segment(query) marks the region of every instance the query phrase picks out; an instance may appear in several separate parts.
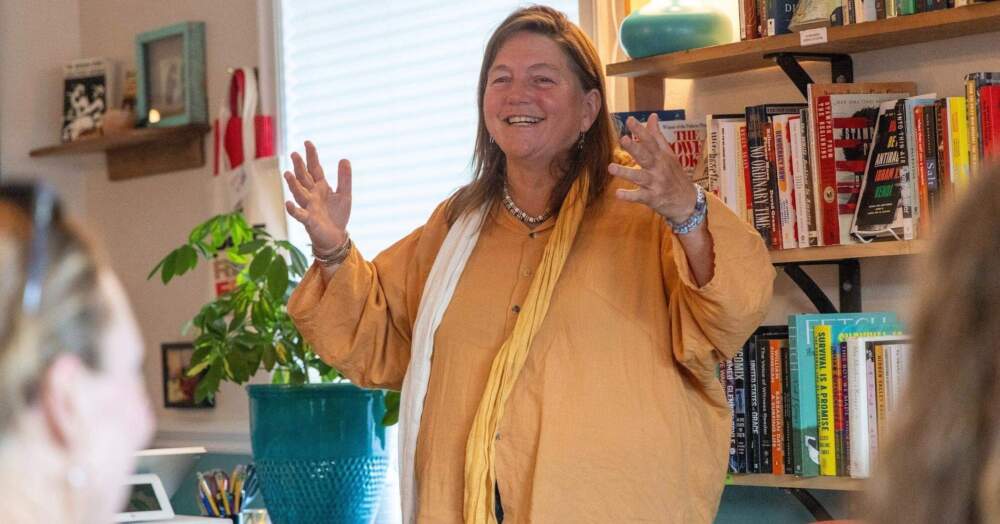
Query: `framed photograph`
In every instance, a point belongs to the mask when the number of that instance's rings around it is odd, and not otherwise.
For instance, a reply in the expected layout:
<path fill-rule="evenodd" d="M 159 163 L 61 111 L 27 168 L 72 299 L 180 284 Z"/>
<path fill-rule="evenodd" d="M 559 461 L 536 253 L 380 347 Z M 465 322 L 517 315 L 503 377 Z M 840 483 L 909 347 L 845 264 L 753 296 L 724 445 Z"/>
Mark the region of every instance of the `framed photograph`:
<path fill-rule="evenodd" d="M 161 343 L 164 405 L 169 408 L 209 408 L 214 407 L 214 400 L 200 403 L 195 403 L 195 391 L 205 372 L 193 377 L 186 376 L 194 350 L 193 344 L 189 342 Z"/>
<path fill-rule="evenodd" d="M 86 58 L 72 61 L 64 66 L 63 71 L 64 82 L 63 105 L 63 117 L 61 133 L 61 141 L 68 142 L 101 134 L 104 117 L 108 110 L 115 108 L 117 91 L 115 63 L 105 58 Z"/>
<path fill-rule="evenodd" d="M 145 120 L 150 127 L 166 127 L 207 122 L 207 106 L 205 90 L 205 25 L 201 22 L 186 22 L 139 34 L 136 39 L 137 89 L 137 113 L 140 120 Z"/>

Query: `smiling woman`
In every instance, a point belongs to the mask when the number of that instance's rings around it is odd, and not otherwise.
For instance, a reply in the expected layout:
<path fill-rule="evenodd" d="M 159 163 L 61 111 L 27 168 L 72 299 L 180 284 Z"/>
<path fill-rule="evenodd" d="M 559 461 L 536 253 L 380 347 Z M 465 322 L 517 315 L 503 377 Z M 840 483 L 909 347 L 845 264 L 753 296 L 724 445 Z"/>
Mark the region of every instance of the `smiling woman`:
<path fill-rule="evenodd" d="M 360 386 L 402 389 L 400 428 L 401 495 L 405 522 L 616 522 L 627 520 L 666 522 L 712 522 L 725 478 L 729 437 L 727 404 L 714 371 L 719 360 L 731 357 L 764 315 L 775 274 L 759 235 L 718 200 L 695 189 L 651 119 L 649 129 L 632 119 L 627 123 L 634 137 L 618 141 L 605 102 L 603 68 L 589 39 L 561 13 L 543 6 L 516 10 L 496 29 L 487 45 L 479 77 L 474 179 L 437 207 L 425 224 L 368 262 L 346 234 L 353 200 L 351 163 L 340 160 L 336 184 L 327 177 L 315 146 L 305 143 L 305 157 L 292 153 L 293 170 L 284 174 L 293 197 L 286 209 L 309 233 L 316 261 L 290 299 L 288 311 L 315 351 Z"/>

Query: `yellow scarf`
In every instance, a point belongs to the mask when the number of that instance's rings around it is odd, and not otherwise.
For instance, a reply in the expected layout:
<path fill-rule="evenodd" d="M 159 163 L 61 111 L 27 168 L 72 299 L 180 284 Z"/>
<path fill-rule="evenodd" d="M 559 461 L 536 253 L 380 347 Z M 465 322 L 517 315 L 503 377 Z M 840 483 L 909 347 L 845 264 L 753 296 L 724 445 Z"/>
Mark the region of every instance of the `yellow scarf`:
<path fill-rule="evenodd" d="M 568 193 L 558 216 L 552 236 L 548 242 L 537 272 L 511 334 L 501 347 L 493 362 L 489 377 L 468 438 L 465 463 L 464 522 L 471 524 L 495 524 L 495 435 L 504 413 L 506 402 L 524 364 L 533 339 L 547 312 L 553 291 L 575 238 L 585 210 L 589 184 L 589 176 L 585 171 L 577 179 Z"/>

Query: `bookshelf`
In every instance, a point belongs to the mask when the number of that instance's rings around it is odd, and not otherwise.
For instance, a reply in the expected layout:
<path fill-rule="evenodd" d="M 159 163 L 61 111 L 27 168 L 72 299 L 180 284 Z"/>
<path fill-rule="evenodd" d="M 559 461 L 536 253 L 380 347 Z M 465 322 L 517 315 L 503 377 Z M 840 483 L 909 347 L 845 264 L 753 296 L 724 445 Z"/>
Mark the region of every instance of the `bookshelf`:
<path fill-rule="evenodd" d="M 928 244 L 926 240 L 911 240 L 909 241 L 898 241 L 816 247 L 771 251 L 770 255 L 773 264 L 832 262 L 845 259 L 852 259 L 920 254 L 925 251 Z"/>
<path fill-rule="evenodd" d="M 788 475 L 751 474 L 741 474 L 737 475 L 728 475 L 725 485 L 759 487 L 811 489 L 843 491 L 862 491 L 865 487 L 866 480 L 842 477 L 799 477 Z"/>
<path fill-rule="evenodd" d="M 38 148 L 30 151 L 30 157 L 43 157 L 104 152 L 107 159 L 108 176 L 112 180 L 120 180 L 142 176 L 200 167 L 205 164 L 203 137 L 212 128 L 206 124 L 192 124 L 182 126 L 158 128 L 131 129 L 116 133 Z"/>
<path fill-rule="evenodd" d="M 841 77 L 849 81 L 853 75 L 850 55 L 860 53 L 1000 31 L 1000 1 L 826 29 L 826 42 L 802 47 L 799 34 L 781 35 L 609 64 L 606 69 L 608 77 L 620 77 L 629 79 L 629 110 L 658 110 L 664 107 L 666 89 L 664 79 L 696 79 L 778 67 L 775 56 L 823 55 L 832 62 L 835 79 L 846 67 L 847 75 Z M 860 261 L 881 257 L 913 256 L 927 251 L 928 240 L 913 240 L 771 251 L 771 262 L 780 267 L 805 293 L 821 313 L 835 311 L 833 303 L 802 268 L 814 265 L 838 265 L 840 311 L 861 311 Z M 809 490 L 830 490 L 855 493 L 865 489 L 867 480 L 838 477 L 817 477 L 805 478 L 788 475 L 741 474 L 727 476 L 726 486 L 748 486 L 780 489 L 795 497 L 819 520 L 831 518 L 820 503 L 809 494 Z M 781 66 L 801 91 L 801 82 Z"/>

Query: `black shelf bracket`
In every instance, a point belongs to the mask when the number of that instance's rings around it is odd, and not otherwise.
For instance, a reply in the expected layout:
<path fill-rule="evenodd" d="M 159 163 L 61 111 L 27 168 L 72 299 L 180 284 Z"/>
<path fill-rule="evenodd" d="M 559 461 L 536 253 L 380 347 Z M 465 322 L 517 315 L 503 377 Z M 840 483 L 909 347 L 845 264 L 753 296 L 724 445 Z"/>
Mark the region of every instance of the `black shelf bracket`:
<path fill-rule="evenodd" d="M 846 54 L 781 52 L 763 55 L 765 59 L 771 59 L 779 66 L 800 91 L 803 97 L 807 97 L 807 86 L 814 81 L 801 65 L 799 61 L 826 61 L 830 63 L 832 83 L 848 83 L 853 82 L 853 62 L 851 56 Z"/>
<path fill-rule="evenodd" d="M 816 521 L 826 521 L 833 520 L 832 516 L 823 506 L 808 490 L 800 488 L 781 488 L 787 493 L 795 497 L 810 513 Z"/>
<path fill-rule="evenodd" d="M 860 312 L 862 307 L 860 263 L 858 259 L 842 259 L 844 260 L 790 263 L 780 264 L 783 270 L 803 292 L 816 308 L 819 313 Z M 838 284 L 840 309 L 836 308 L 833 303 L 820 287 L 802 267 L 806 265 L 829 265 L 834 264 L 838 266 Z"/>

